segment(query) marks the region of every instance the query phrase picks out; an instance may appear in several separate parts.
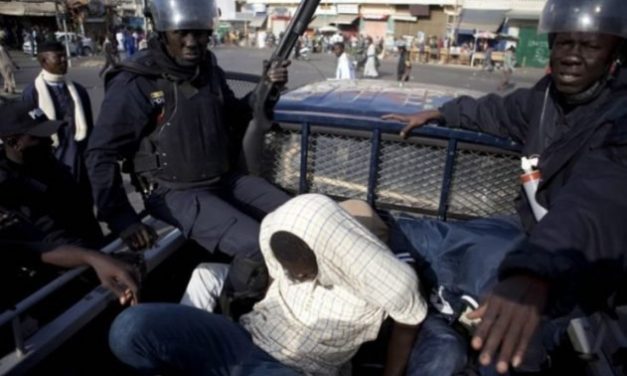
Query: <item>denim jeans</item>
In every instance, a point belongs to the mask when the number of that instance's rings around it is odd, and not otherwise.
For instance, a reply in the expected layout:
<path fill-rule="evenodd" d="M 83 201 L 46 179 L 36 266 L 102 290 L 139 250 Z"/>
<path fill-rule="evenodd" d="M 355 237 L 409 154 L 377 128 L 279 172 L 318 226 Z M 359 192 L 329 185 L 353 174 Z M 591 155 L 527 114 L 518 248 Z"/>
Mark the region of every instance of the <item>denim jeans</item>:
<path fill-rule="evenodd" d="M 254 344 L 249 333 L 243 327 L 223 316 L 209 313 L 200 309 L 174 304 L 142 304 L 126 309 L 116 318 L 109 333 L 109 344 L 114 354 L 122 361 L 141 373 L 150 375 L 161 374 L 235 376 L 264 376 L 268 375 L 287 376 L 301 375 L 298 371 L 284 365 Z"/>
<path fill-rule="evenodd" d="M 433 306 L 440 308 L 446 307 L 446 315 L 433 308 L 422 325 L 411 354 L 407 374 L 425 376 L 442 376 L 453 375 L 466 370 L 470 356 L 469 337 L 458 332 L 452 325 L 467 306 L 461 296 L 468 296 L 479 302 L 494 286 L 497 280 L 498 267 L 507 254 L 517 249 L 525 241 L 525 235 L 517 218 L 512 217 L 480 219 L 464 222 L 448 223 L 430 220 L 420 220 L 401 216 L 392 227 L 390 247 L 401 258 L 409 254 L 414 261 L 422 282 L 435 293 L 431 294 Z M 536 371 L 545 358 L 540 336 L 536 336 L 529 350 L 523 366 L 525 370 Z M 479 367 L 473 371 L 483 376 L 496 375 L 494 367 Z"/>
<path fill-rule="evenodd" d="M 444 222 L 432 220 L 419 220 L 401 215 L 391 228 L 390 247 L 397 255 L 409 255 L 414 261 L 421 280 L 428 289 L 441 292 L 441 296 L 451 305 L 455 314 L 460 314 L 465 308 L 465 304 L 459 299 L 465 294 L 477 301 L 484 297 L 496 283 L 498 267 L 506 255 L 519 247 L 526 238 L 517 217 L 490 218 L 461 222 Z"/>

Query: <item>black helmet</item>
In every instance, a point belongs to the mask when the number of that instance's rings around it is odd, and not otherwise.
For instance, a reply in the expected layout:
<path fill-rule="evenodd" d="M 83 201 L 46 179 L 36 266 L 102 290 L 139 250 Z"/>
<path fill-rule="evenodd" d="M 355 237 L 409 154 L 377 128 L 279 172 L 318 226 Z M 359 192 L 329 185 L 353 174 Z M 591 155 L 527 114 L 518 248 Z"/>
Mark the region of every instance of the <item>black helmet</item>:
<path fill-rule="evenodd" d="M 218 11 L 215 0 L 150 0 L 149 9 L 155 30 L 160 32 L 178 30 L 213 30 L 217 23 L 218 15 Z"/>
<path fill-rule="evenodd" d="M 547 0 L 540 18 L 538 31 L 542 33 L 577 32 L 587 32 L 615 35 L 627 40 L 627 0 Z"/>

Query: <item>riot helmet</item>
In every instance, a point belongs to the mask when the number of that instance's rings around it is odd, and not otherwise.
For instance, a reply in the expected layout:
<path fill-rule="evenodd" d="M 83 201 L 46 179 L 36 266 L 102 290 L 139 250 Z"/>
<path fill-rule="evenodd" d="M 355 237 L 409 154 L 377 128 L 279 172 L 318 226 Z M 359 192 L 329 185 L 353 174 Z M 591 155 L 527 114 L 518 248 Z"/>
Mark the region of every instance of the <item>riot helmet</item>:
<path fill-rule="evenodd" d="M 584 32 L 608 34 L 617 36 L 627 40 L 627 0 L 548 0 L 540 17 L 538 32 L 551 34 L 565 32 Z"/>
<path fill-rule="evenodd" d="M 150 0 L 149 7 L 149 13 L 156 31 L 161 32 L 179 30 L 213 30 L 216 25 L 219 14 L 215 0 Z"/>

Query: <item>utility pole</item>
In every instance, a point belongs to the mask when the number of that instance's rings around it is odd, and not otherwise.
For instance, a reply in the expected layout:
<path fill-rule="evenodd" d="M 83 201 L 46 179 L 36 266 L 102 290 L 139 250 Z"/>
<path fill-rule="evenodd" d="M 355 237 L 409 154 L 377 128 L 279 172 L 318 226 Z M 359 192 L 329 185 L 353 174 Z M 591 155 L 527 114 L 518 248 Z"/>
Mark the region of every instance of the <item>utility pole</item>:
<path fill-rule="evenodd" d="M 60 11 L 61 0 L 55 0 L 55 9 L 57 13 L 57 19 L 62 19 L 62 25 L 64 33 L 64 39 L 68 64 L 69 67 L 72 67 L 72 63 L 69 42 L 69 38 L 66 19 L 66 10 L 62 14 Z"/>

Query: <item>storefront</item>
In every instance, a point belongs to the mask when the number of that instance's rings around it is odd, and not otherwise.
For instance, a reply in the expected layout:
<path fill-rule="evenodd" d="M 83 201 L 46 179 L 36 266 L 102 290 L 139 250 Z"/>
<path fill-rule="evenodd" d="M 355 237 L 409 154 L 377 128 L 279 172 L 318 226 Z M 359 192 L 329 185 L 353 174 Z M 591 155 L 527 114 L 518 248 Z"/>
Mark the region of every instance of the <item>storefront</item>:
<path fill-rule="evenodd" d="M 518 64 L 523 67 L 532 67 L 543 68 L 548 66 L 550 52 L 546 35 L 537 33 L 538 22 L 539 18 L 539 12 L 510 11 L 506 15 L 507 19 L 506 26 L 508 34 L 518 36 L 516 55 L 516 59 Z"/>

